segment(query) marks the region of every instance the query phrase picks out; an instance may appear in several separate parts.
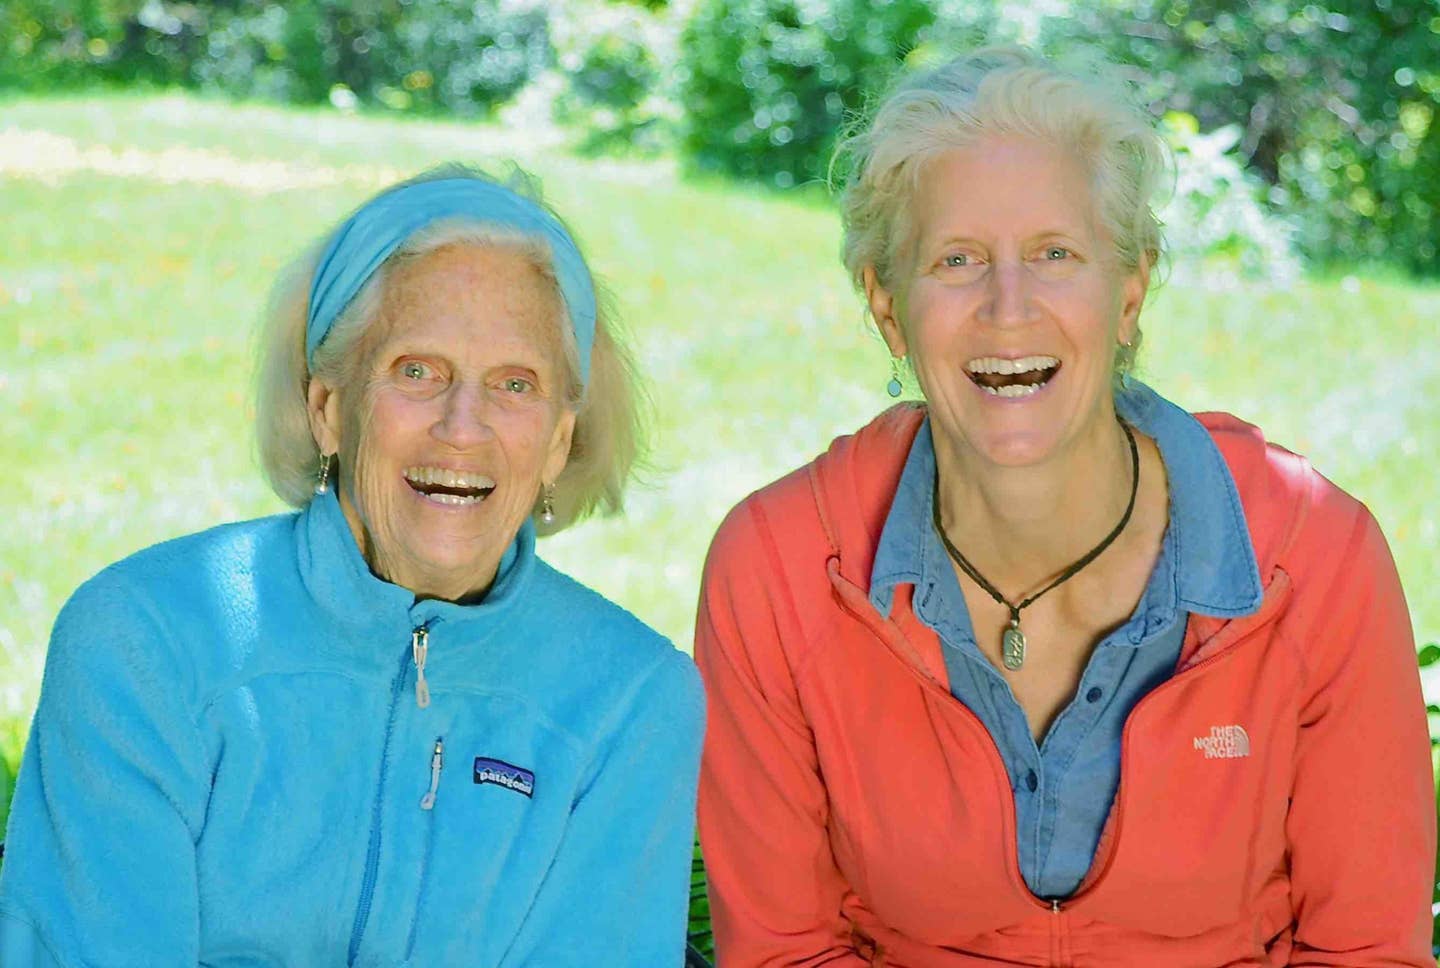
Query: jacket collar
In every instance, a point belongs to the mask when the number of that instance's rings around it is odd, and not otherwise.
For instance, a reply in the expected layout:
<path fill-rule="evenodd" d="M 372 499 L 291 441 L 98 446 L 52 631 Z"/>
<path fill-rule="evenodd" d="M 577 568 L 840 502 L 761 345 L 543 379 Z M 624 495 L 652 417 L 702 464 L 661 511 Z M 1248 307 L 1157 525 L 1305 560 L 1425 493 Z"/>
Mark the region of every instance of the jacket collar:
<path fill-rule="evenodd" d="M 333 490 L 318 496 L 298 515 L 295 530 L 297 558 L 303 582 L 312 597 L 338 624 L 354 629 L 372 627 L 377 623 L 432 628 L 441 624 L 474 630 L 480 625 L 493 626 L 494 620 L 511 609 L 530 581 L 536 566 L 534 525 L 527 519 L 502 557 L 495 580 L 485 598 L 475 605 L 462 605 L 434 599 L 417 599 L 412 591 L 374 576 L 363 558 Z"/>
<path fill-rule="evenodd" d="M 1139 382 L 1130 381 L 1116 399 L 1116 407 L 1123 419 L 1157 441 L 1170 482 L 1170 521 L 1167 545 L 1166 601 L 1145 604 L 1225 618 L 1247 615 L 1258 609 L 1262 595 L 1259 571 L 1236 486 L 1221 454 L 1209 432 L 1196 419 Z M 883 616 L 891 612 L 895 587 L 902 582 L 923 585 L 937 564 L 929 531 L 933 493 L 934 454 L 928 417 L 920 420 L 910 444 L 904 451 L 904 463 L 875 553 L 869 584 L 869 601 Z"/>

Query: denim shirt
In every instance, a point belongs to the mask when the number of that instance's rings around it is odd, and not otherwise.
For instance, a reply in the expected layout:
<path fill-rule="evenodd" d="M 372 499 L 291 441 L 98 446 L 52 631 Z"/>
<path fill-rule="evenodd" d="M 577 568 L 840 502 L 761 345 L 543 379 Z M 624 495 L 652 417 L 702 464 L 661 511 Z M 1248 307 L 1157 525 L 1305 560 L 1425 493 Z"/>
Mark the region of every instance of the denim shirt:
<path fill-rule="evenodd" d="M 1090 867 L 1120 780 L 1121 730 L 1137 701 L 1174 674 L 1190 613 L 1232 618 L 1257 611 L 1262 593 L 1256 560 L 1233 479 L 1210 435 L 1195 418 L 1140 383 L 1131 380 L 1115 400 L 1121 418 L 1156 441 L 1169 479 L 1169 519 L 1160 554 L 1132 617 L 1095 646 L 1072 701 L 1057 715 L 1039 747 L 1005 677 L 977 648 L 968 609 L 949 558 L 932 524 L 935 461 L 930 421 L 925 419 L 912 445 L 880 541 L 871 574 L 870 602 L 883 614 L 891 613 L 896 584 L 913 583 L 915 616 L 939 635 L 952 695 L 976 714 L 993 738 L 1008 771 L 1015 801 L 1020 869 L 1031 892 L 1042 898 L 1065 898 L 1076 890 Z"/>

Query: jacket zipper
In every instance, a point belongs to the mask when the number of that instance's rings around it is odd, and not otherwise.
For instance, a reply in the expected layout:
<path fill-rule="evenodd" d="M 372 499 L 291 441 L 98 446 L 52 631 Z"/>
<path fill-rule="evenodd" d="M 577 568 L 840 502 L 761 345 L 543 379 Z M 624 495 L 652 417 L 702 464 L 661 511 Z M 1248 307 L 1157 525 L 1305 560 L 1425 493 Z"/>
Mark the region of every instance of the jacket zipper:
<path fill-rule="evenodd" d="M 443 765 L 443 737 L 436 737 L 431 760 L 431 776 L 429 789 L 420 801 L 420 809 L 427 812 L 424 821 L 426 825 L 425 843 L 420 874 L 419 889 L 413 916 L 405 947 L 407 962 L 413 955 L 426 895 L 426 888 L 429 882 L 429 872 L 434 846 L 434 819 L 431 813 L 436 801 L 440 776 Z"/>
<path fill-rule="evenodd" d="M 401 659 L 398 672 L 392 684 L 392 693 L 382 746 L 380 772 L 372 809 L 372 824 L 360 894 L 348 949 L 347 966 L 355 963 L 362 937 L 368 922 L 378 872 L 382 811 L 388 769 L 387 757 L 399 703 L 412 656 L 408 651 Z"/>
<path fill-rule="evenodd" d="M 430 693 L 428 684 L 425 678 L 424 670 L 428 654 L 428 628 L 425 624 L 412 629 L 411 651 L 417 677 L 415 687 L 415 695 L 417 707 L 423 709 L 428 707 L 430 703 Z"/>
<path fill-rule="evenodd" d="M 1061 903 L 1058 898 L 1052 898 L 1048 904 L 1052 915 L 1050 919 L 1050 965 L 1059 966 L 1063 964 L 1063 957 L 1061 939 L 1061 925 L 1060 921 Z"/>
<path fill-rule="evenodd" d="M 1138 701 L 1127 716 L 1121 739 L 1121 784 L 1117 792 L 1110 853 L 1105 866 L 1085 887 L 1065 900 L 1070 905 L 1093 892 L 1103 879 L 1115 855 L 1122 826 L 1128 740 L 1131 727 L 1141 707 L 1182 679 L 1189 678 L 1232 654 L 1240 645 L 1271 624 L 1269 615 L 1220 651 L 1195 664 L 1183 668 Z M 832 558 L 836 565 L 830 569 L 830 577 L 842 604 L 888 647 L 885 631 L 888 622 L 873 611 L 866 599 L 864 609 L 847 600 L 853 594 L 862 594 L 859 589 L 838 573 L 838 560 Z M 1015 804 L 1008 785 L 1008 775 L 993 738 L 973 712 L 956 701 L 955 706 L 987 739 L 986 750 L 993 770 L 998 766 L 997 775 L 1007 777 L 1007 782 L 1000 785 L 1009 801 L 1009 817 L 1015 816 Z M 1059 915 L 1061 908 L 1059 899 L 1047 901 L 1034 895 L 1021 878 L 1018 886 L 1021 894 L 1035 907 Z M 953 700 L 952 696 L 935 680 L 907 661 L 905 666 L 924 686 Z M 903 639 L 905 634 L 895 627 L 895 634 Z M 1014 858 L 1017 866 L 1013 874 L 1018 877 L 1018 858 Z M 1268 611 L 1263 601 L 1259 612 Z"/>
<path fill-rule="evenodd" d="M 420 809 L 427 811 L 432 810 L 435 803 L 441 771 L 443 767 L 443 738 L 437 736 L 431 760 L 431 776 L 429 789 L 420 801 Z"/>

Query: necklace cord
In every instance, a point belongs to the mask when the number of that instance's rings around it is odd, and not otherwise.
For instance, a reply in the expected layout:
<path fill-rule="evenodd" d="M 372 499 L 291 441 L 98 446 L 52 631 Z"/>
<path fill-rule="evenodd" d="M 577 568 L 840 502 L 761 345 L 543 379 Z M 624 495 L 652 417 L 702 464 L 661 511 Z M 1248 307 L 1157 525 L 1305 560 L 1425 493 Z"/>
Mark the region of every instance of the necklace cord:
<path fill-rule="evenodd" d="M 1020 611 L 1075 575 L 1105 551 L 1125 529 L 1132 515 L 1137 498 L 1140 470 L 1138 449 L 1134 435 L 1126 423 L 1117 419 L 1128 441 L 1132 462 L 1132 487 L 1126 509 L 1119 522 L 1109 534 L 1089 552 L 1070 565 L 1050 584 L 1017 604 L 1012 604 L 966 559 L 950 540 L 941 522 L 939 495 L 938 461 L 936 465 L 932 507 L 933 525 L 947 551 L 960 569 L 995 601 L 1009 610 L 1012 625 L 1018 627 Z"/>

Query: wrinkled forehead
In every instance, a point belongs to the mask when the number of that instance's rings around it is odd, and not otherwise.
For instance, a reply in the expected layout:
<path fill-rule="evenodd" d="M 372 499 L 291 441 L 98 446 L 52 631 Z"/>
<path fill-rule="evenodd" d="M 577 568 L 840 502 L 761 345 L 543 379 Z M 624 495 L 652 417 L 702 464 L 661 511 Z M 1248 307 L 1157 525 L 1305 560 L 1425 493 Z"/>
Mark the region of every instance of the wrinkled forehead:
<path fill-rule="evenodd" d="M 563 351 L 564 300 L 543 253 L 533 246 L 511 242 L 481 243 L 464 241 L 446 244 L 424 253 L 398 256 L 386 268 L 381 283 L 379 312 L 367 335 L 372 348 L 408 339 L 437 343 L 465 343 L 469 330 L 461 324 L 466 320 L 481 320 L 485 340 L 532 344 L 558 363 Z M 486 347 L 457 345 L 448 348 L 456 352 Z"/>

